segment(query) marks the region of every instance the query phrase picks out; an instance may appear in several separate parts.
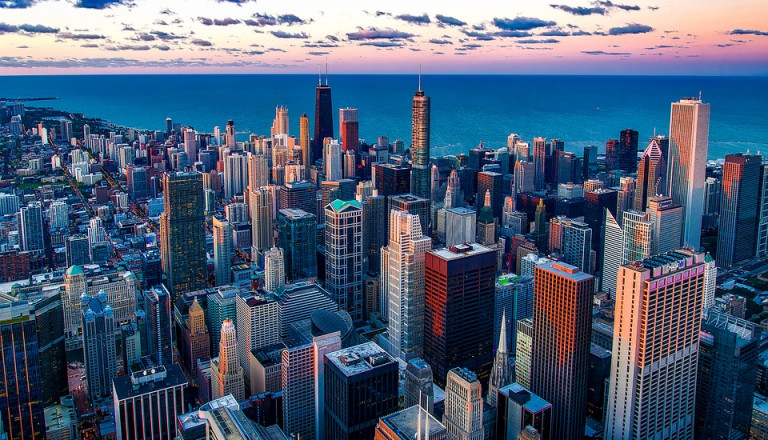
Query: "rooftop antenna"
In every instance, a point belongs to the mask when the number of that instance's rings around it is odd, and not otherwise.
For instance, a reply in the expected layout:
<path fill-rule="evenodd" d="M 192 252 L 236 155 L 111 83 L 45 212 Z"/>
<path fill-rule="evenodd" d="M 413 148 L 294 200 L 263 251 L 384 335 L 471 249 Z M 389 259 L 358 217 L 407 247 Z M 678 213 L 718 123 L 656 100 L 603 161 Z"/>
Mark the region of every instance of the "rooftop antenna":
<path fill-rule="evenodd" d="M 654 127 L 654 138 L 657 137 L 656 131 L 656 127 Z"/>
<path fill-rule="evenodd" d="M 327 60 L 326 58 L 325 71 L 326 69 L 325 76 L 325 84 L 327 87 L 328 83 L 328 65 Z"/>
<path fill-rule="evenodd" d="M 703 100 L 702 99 L 702 91 L 699 91 L 699 101 Z"/>
<path fill-rule="evenodd" d="M 429 440 L 429 414 L 425 409 L 425 425 L 424 440 Z"/>
<path fill-rule="evenodd" d="M 320 65 L 318 65 L 318 86 L 322 85 L 322 66 Z"/>
<path fill-rule="evenodd" d="M 416 440 L 420 440 L 421 434 L 421 406 L 419 401 L 419 403 L 417 415 L 417 425 Z M 421 392 L 420 390 L 419 396 L 419 400 L 421 400 Z"/>
<path fill-rule="evenodd" d="M 421 91 L 421 81 L 422 67 L 420 63 L 419 68 L 418 86 L 418 91 Z"/>

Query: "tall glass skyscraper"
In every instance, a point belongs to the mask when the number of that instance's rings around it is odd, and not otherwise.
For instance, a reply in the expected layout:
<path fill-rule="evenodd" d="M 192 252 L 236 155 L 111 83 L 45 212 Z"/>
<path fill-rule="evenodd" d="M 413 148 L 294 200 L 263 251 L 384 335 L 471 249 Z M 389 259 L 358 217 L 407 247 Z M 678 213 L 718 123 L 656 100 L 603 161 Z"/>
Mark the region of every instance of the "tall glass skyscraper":
<path fill-rule="evenodd" d="M 424 94 L 419 83 L 419 90 L 415 92 L 412 105 L 412 128 L 411 151 L 412 160 L 411 183 L 411 193 L 423 198 L 429 199 L 431 194 L 430 185 L 430 98 Z"/>
<path fill-rule="evenodd" d="M 674 202 L 684 207 L 682 242 L 687 247 L 698 248 L 700 243 L 702 217 L 703 213 L 709 126 L 710 105 L 700 99 L 682 99 L 678 102 L 671 105 L 670 132 L 668 159 L 668 174 L 667 183 L 669 187 L 669 194 Z"/>
<path fill-rule="evenodd" d="M 315 114 L 315 124 L 312 154 L 312 158 L 315 159 L 323 157 L 323 147 L 325 138 L 333 138 L 334 134 L 333 125 L 333 115 L 331 95 L 331 89 L 327 82 L 327 74 L 326 81 L 323 85 L 319 79 L 316 89 Z"/>
<path fill-rule="evenodd" d="M 716 260 L 719 267 L 729 267 L 755 256 L 757 231 L 759 219 L 760 207 L 759 193 L 762 170 L 762 159 L 760 155 L 740 154 L 726 155 L 723 170 L 720 212 L 720 220 Z"/>

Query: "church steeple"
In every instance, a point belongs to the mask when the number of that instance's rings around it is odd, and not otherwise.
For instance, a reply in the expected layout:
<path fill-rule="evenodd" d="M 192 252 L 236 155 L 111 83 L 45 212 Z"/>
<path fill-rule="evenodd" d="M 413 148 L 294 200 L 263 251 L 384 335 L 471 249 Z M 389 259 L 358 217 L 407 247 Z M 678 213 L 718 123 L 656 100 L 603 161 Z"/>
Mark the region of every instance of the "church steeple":
<path fill-rule="evenodd" d="M 494 363 L 489 382 L 489 390 L 487 398 L 488 404 L 496 407 L 498 390 L 507 385 L 513 381 L 513 370 L 510 364 L 510 360 L 507 343 L 506 324 L 506 310 L 502 315 L 502 319 L 497 352 Z"/>

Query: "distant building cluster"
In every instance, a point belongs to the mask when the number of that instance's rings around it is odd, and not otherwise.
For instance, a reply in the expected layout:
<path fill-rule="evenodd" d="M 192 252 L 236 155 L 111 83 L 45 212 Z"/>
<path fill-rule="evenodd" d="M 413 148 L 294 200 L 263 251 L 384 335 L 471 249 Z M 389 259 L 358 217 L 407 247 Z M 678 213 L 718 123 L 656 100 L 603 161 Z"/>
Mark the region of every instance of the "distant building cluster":
<path fill-rule="evenodd" d="M 411 102 L 411 142 L 381 137 L 370 143 L 360 137 L 358 109 L 341 108 L 335 125 L 330 85 L 321 79 L 316 89 L 314 118 L 302 113 L 295 136 L 288 107 L 277 106 L 269 135 L 238 133 L 233 119 L 209 132 L 167 119 L 162 130 L 148 131 L 89 123 L 78 115 L 32 120 L 21 101 L 1 106 L 0 147 L 5 160 L 0 181 L 0 358 L 0 440 L 51 438 L 328 440 L 711 439 L 768 438 L 768 351 L 763 339 L 768 263 L 768 165 L 759 154 L 734 154 L 707 162 L 710 105 L 697 98 L 672 103 L 668 136 L 654 134 L 645 145 L 635 129 L 620 130 L 618 138 L 572 153 L 560 139 L 510 137 L 496 149 L 481 143 L 466 153 L 434 158 L 430 153 L 431 101 L 420 85 Z"/>

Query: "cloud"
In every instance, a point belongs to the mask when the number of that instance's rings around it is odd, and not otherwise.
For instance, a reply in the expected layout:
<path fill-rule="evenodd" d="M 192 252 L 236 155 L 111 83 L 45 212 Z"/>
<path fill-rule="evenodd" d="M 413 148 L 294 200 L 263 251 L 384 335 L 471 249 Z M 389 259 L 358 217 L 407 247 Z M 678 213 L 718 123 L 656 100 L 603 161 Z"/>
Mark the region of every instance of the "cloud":
<path fill-rule="evenodd" d="M 748 29 L 734 29 L 728 33 L 731 35 L 749 35 L 764 36 L 768 36 L 768 31 L 764 31 Z"/>
<path fill-rule="evenodd" d="M 388 29 L 379 29 L 373 27 L 366 29 L 360 29 L 355 32 L 347 33 L 347 38 L 354 41 L 359 40 L 366 40 L 387 39 L 391 40 L 412 38 L 415 34 L 408 33 L 387 28 Z"/>
<path fill-rule="evenodd" d="M 631 23 L 621 27 L 616 27 L 610 28 L 608 34 L 614 36 L 630 34 L 639 34 L 646 33 L 650 32 L 654 30 L 651 26 L 634 23 Z"/>
<path fill-rule="evenodd" d="M 308 55 L 317 56 L 328 55 L 329 53 L 330 52 L 318 51 L 311 51 L 307 52 Z"/>
<path fill-rule="evenodd" d="M 424 25 L 431 23 L 429 16 L 425 13 L 419 16 L 417 15 L 406 14 L 398 15 L 394 18 L 413 24 Z"/>
<path fill-rule="evenodd" d="M 597 4 L 608 8 L 617 8 L 626 11 L 639 11 L 641 8 L 637 5 L 630 5 L 613 3 L 612 1 L 608 0 L 604 0 L 602 1 L 598 1 Z"/>
<path fill-rule="evenodd" d="M 528 17 L 517 17 L 513 19 L 505 18 L 493 18 L 493 24 L 497 27 L 504 30 L 530 30 L 541 27 L 547 27 L 556 25 L 556 22 L 552 21 L 548 21 L 536 18 Z"/>
<path fill-rule="evenodd" d="M 309 38 L 309 35 L 303 32 L 297 33 L 291 33 L 283 31 L 271 31 L 272 35 L 278 38 L 289 39 L 304 39 Z"/>
<path fill-rule="evenodd" d="M 77 58 L 53 59 L 47 58 L 39 59 L 17 56 L 0 56 L 0 68 L 25 68 L 29 69 L 45 67 L 66 69 L 67 68 L 117 68 L 134 67 L 157 68 L 161 69 L 191 67 L 235 67 L 264 66 L 281 68 L 290 67 L 285 64 L 270 64 L 256 60 L 252 61 L 242 60 L 231 62 L 210 61 L 204 58 L 199 58 L 188 60 L 178 58 L 151 60 L 141 60 L 121 57 Z"/>
<path fill-rule="evenodd" d="M 307 20 L 302 19 L 297 16 L 293 14 L 285 14 L 283 15 L 279 15 L 277 18 L 278 23 L 283 24 L 289 25 L 298 24 L 307 24 L 313 21 L 311 19 Z"/>
<path fill-rule="evenodd" d="M 608 52 L 601 50 L 594 50 L 590 51 L 581 51 L 582 54 L 589 55 L 598 55 L 619 56 L 626 56 L 631 55 L 630 53 L 626 52 Z"/>
<path fill-rule="evenodd" d="M 335 42 L 339 42 L 340 40 L 339 38 L 333 35 L 327 35 L 326 38 L 327 39 L 330 41 Z"/>
<path fill-rule="evenodd" d="M 217 26 L 226 26 L 238 24 L 240 23 L 240 20 L 232 18 L 214 19 L 203 17 L 198 17 L 198 19 L 203 25 L 210 26 L 214 25 Z"/>
<path fill-rule="evenodd" d="M 95 9 L 104 9 L 116 5 L 124 4 L 123 1 L 125 0 L 78 0 L 75 4 L 75 6 L 80 8 Z M 130 2 L 126 2 L 125 4 L 130 4 Z"/>
<path fill-rule="evenodd" d="M 37 24 L 38 25 L 26 24 L 19 25 L 17 26 L 4 23 L 0 23 L 0 34 L 7 33 L 15 33 L 20 32 L 32 34 L 47 34 L 58 33 L 60 29 Z"/>
<path fill-rule="evenodd" d="M 137 41 L 154 41 L 156 40 L 156 36 L 151 34 L 145 33 L 140 33 L 142 34 L 137 34 L 136 37 L 132 38 L 132 40 Z"/>
<path fill-rule="evenodd" d="M 169 46 L 165 44 L 160 44 L 162 45 L 158 45 L 152 46 L 155 48 L 162 51 L 169 51 L 170 49 L 170 47 Z"/>
<path fill-rule="evenodd" d="M 383 48 L 398 47 L 402 47 L 405 45 L 401 42 L 395 41 L 364 41 L 358 44 L 364 46 L 371 46 Z"/>
<path fill-rule="evenodd" d="M 58 39 L 59 38 L 77 40 L 88 40 L 105 39 L 106 37 L 102 35 L 94 34 L 76 34 L 69 32 L 62 32 L 57 34 Z"/>
<path fill-rule="evenodd" d="M 254 13 L 251 19 L 242 20 L 244 23 L 250 26 L 272 26 L 280 24 L 288 25 L 289 26 L 297 24 L 307 24 L 312 22 L 312 19 L 303 19 L 293 14 L 285 14 L 277 16 L 259 13 Z"/>
<path fill-rule="evenodd" d="M 201 39 L 195 39 L 191 41 L 191 44 L 198 46 L 205 47 L 210 47 L 214 45 L 209 41 Z"/>
<path fill-rule="evenodd" d="M 32 6 L 37 0 L 0 0 L 0 8 L 26 8 Z"/>
<path fill-rule="evenodd" d="M 453 44 L 450 40 L 442 39 L 431 39 L 430 38 L 429 43 L 433 44 L 442 45 L 448 45 Z"/>
<path fill-rule="evenodd" d="M 151 31 L 150 33 L 155 36 L 159 39 L 165 41 L 177 40 L 186 38 L 183 36 L 177 35 L 175 34 L 162 31 Z"/>
<path fill-rule="evenodd" d="M 113 47 L 107 47 L 106 50 L 113 51 L 146 51 L 150 50 L 150 46 L 146 45 L 121 45 Z"/>
<path fill-rule="evenodd" d="M 567 32 L 562 30 L 557 29 L 553 29 L 548 31 L 542 32 L 537 35 L 542 36 L 563 37 L 571 35 Z"/>
<path fill-rule="evenodd" d="M 586 36 L 593 35 L 589 32 L 581 30 L 578 30 L 571 33 L 571 36 Z"/>
<path fill-rule="evenodd" d="M 86 44 L 81 44 L 80 47 L 87 48 L 96 48 L 100 47 L 98 44 L 94 43 L 84 43 Z"/>
<path fill-rule="evenodd" d="M 438 13 L 435 17 L 436 19 L 439 23 L 454 26 L 463 26 L 467 24 L 467 23 L 454 17 L 443 15 Z"/>
<path fill-rule="evenodd" d="M 552 38 L 548 38 L 550 39 L 526 39 L 518 40 L 517 42 L 521 44 L 555 44 L 560 42 L 559 40 Z"/>
<path fill-rule="evenodd" d="M 573 7 L 565 5 L 554 4 L 550 4 L 550 7 L 564 11 L 573 15 L 582 16 L 586 16 L 596 14 L 603 15 L 607 12 L 605 8 L 596 6 L 594 7 Z"/>
<path fill-rule="evenodd" d="M 502 31 L 498 31 L 492 34 L 499 37 L 521 38 L 524 37 L 529 37 L 533 35 L 529 32 L 523 31 L 517 31 L 506 30 Z"/>
<path fill-rule="evenodd" d="M 493 33 L 482 32 L 466 30 L 465 28 L 460 31 L 469 37 L 471 37 L 483 41 L 490 41 L 495 39 Z"/>

